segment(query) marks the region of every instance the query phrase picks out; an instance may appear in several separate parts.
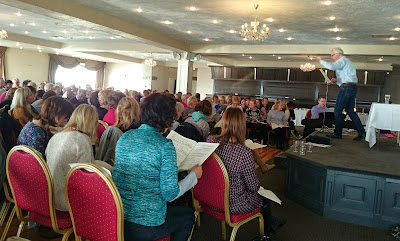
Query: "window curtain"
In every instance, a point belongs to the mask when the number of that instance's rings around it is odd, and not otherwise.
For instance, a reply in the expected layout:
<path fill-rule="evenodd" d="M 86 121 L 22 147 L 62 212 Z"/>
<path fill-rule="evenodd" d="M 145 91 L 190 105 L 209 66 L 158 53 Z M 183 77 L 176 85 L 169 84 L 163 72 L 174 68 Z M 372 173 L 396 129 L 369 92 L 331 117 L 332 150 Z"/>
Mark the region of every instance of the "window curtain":
<path fill-rule="evenodd" d="M 91 60 L 82 59 L 65 56 L 56 55 L 52 54 L 49 54 L 50 57 L 49 66 L 48 82 L 54 84 L 55 82 L 55 74 L 57 70 L 58 66 L 62 66 L 64 68 L 69 68 L 69 69 L 73 68 L 77 66 L 81 63 L 85 63 L 85 68 L 91 71 L 97 71 L 96 76 L 96 84 L 95 88 L 99 88 L 99 89 L 103 88 L 104 80 L 104 74 L 105 62 L 102 62 Z"/>
<path fill-rule="evenodd" d="M 7 49 L 7 47 L 0 47 L 0 77 L 2 77 L 5 81 L 6 79 L 6 73 L 5 69 L 6 71 L 5 60 L 5 53 Z"/>

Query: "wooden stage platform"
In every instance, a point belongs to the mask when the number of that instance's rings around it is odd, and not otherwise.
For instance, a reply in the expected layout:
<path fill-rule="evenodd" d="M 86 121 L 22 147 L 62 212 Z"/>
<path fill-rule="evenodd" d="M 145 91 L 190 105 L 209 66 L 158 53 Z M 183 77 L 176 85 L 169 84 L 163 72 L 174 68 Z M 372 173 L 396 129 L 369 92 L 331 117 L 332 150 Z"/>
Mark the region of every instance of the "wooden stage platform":
<path fill-rule="evenodd" d="M 331 139 L 332 148 L 321 148 L 313 147 L 312 153 L 307 152 L 305 156 L 300 156 L 298 152 L 293 152 L 293 146 L 286 152 L 288 160 L 288 166 L 286 178 L 286 196 L 318 214 L 328 218 L 378 228 L 387 229 L 400 224 L 400 149 L 395 138 L 385 138 L 381 137 L 379 147 L 368 148 L 368 142 L 352 140 L 356 133 L 352 135 L 343 135 L 343 139 Z M 313 135 L 324 136 L 327 135 L 314 132 Z"/>

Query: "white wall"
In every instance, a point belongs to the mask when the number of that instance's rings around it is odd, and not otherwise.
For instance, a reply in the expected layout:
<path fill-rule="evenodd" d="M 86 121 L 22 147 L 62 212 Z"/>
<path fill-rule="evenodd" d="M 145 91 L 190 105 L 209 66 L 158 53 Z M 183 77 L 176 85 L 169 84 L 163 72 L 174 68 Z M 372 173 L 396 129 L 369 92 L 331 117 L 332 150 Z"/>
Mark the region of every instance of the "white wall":
<path fill-rule="evenodd" d="M 158 66 L 152 68 L 152 76 L 157 79 L 152 80 L 152 90 L 156 90 L 163 91 L 167 89 L 171 93 L 173 92 L 174 84 L 174 82 L 177 77 L 177 68 L 175 67 Z"/>
<path fill-rule="evenodd" d="M 104 87 L 106 88 L 112 86 L 117 90 L 121 90 L 122 91 L 126 89 L 131 90 L 136 90 L 141 92 L 145 89 L 151 88 L 151 67 L 143 64 L 129 63 L 107 63 L 105 67 L 105 76 Z"/>
<path fill-rule="evenodd" d="M 213 93 L 213 80 L 211 74 L 211 68 L 207 66 L 203 66 L 205 67 L 199 67 L 197 70 L 197 81 L 196 92 L 201 94 L 201 98 L 205 98 L 207 94 L 210 95 L 214 94 Z"/>
<path fill-rule="evenodd" d="M 7 79 L 19 78 L 21 82 L 27 79 L 33 80 L 37 84 L 48 80 L 49 57 L 47 53 L 39 52 L 38 51 L 22 50 L 14 48 L 7 48 L 5 55 L 6 75 Z"/>

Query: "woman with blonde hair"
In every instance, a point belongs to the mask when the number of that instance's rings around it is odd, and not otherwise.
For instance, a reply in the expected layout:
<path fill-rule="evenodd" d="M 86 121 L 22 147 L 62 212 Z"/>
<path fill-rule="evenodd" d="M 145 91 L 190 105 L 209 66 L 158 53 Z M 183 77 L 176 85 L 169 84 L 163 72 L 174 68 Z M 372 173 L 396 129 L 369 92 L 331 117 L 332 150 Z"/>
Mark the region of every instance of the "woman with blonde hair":
<path fill-rule="evenodd" d="M 222 160 L 228 173 L 230 181 L 229 196 L 229 209 L 232 214 L 240 214 L 252 212 L 263 207 L 261 212 L 264 218 L 265 224 L 265 230 L 267 234 L 270 229 L 271 221 L 270 202 L 258 194 L 260 184 L 256 173 L 253 154 L 251 149 L 245 146 L 246 132 L 246 120 L 245 115 L 241 109 L 237 107 L 233 107 L 227 109 L 224 113 L 221 120 L 221 134 L 214 136 L 209 136 L 206 142 L 216 143 L 220 143 L 219 147 L 214 151 Z"/>
<path fill-rule="evenodd" d="M 70 169 L 70 164 L 75 163 L 93 163 L 107 168 L 111 170 L 111 166 L 104 162 L 94 160 L 93 150 L 91 142 L 91 138 L 97 135 L 97 128 L 98 116 L 95 108 L 86 104 L 81 104 L 73 112 L 66 126 L 65 130 L 54 135 L 50 140 L 47 146 L 46 151 L 47 163 L 54 180 L 55 200 L 56 209 L 62 211 L 68 211 L 68 208 L 65 197 L 65 179 L 67 174 Z"/>
<path fill-rule="evenodd" d="M 98 101 L 100 105 L 101 106 L 97 108 L 97 112 L 99 117 L 99 120 L 103 120 L 104 116 L 107 114 L 108 110 L 110 107 L 107 101 L 108 96 L 112 94 L 113 90 L 107 89 L 105 90 L 103 90 L 98 93 Z"/>
<path fill-rule="evenodd" d="M 267 121 L 270 127 L 275 131 L 276 135 L 276 139 L 277 148 L 280 149 L 284 149 L 285 140 L 289 139 L 288 138 L 288 123 L 286 118 L 285 117 L 285 113 L 286 112 L 282 111 L 285 107 L 286 105 L 283 101 L 279 100 L 275 100 L 275 104 L 273 105 L 271 110 L 268 112 L 267 117 Z"/>
<path fill-rule="evenodd" d="M 0 108 L 2 108 L 7 105 L 11 105 L 14 95 L 17 89 L 18 88 L 10 88 L 6 93 L 4 100 L 0 103 Z"/>
<path fill-rule="evenodd" d="M 20 88 L 16 90 L 11 104 L 9 114 L 23 126 L 28 123 L 29 120 L 36 116 L 33 111 L 31 107 L 31 102 L 32 104 L 35 99 L 35 95 L 31 92 L 29 88 L 25 87 L 24 88 Z"/>
<path fill-rule="evenodd" d="M 128 129 L 132 124 L 133 123 L 139 119 L 140 110 L 138 102 L 134 99 L 133 98 L 123 97 L 119 102 L 115 111 L 116 119 L 114 126 L 117 127 L 123 132 L 127 131 Z"/>

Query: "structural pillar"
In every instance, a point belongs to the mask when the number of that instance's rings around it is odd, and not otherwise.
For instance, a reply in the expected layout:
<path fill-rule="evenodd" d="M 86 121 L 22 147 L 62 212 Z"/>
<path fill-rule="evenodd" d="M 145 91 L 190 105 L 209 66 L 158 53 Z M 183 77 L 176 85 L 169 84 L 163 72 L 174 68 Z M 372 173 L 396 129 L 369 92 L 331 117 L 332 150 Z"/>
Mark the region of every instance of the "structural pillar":
<path fill-rule="evenodd" d="M 192 80 L 193 62 L 189 60 L 185 59 L 183 60 L 178 60 L 177 78 L 176 85 L 176 92 L 181 92 L 184 94 L 188 93 L 186 92 L 191 92 L 192 86 Z"/>

